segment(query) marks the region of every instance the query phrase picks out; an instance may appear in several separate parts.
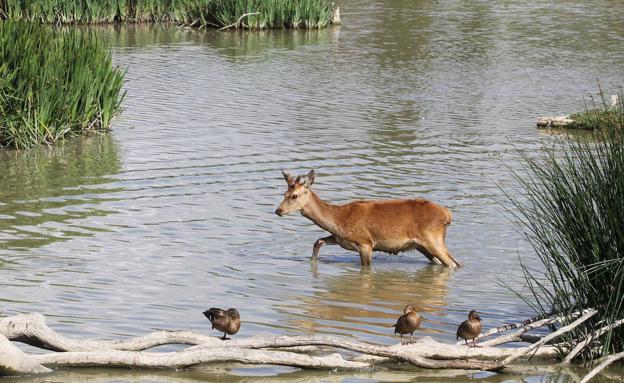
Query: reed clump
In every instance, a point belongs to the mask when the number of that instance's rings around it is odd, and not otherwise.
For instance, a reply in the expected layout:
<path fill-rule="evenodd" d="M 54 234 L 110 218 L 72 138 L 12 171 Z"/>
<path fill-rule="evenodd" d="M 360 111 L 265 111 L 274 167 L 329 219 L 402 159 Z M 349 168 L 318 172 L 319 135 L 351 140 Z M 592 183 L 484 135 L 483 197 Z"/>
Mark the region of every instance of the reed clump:
<path fill-rule="evenodd" d="M 569 117 L 575 120 L 575 128 L 592 130 L 603 129 L 607 126 L 611 126 L 621 130 L 624 126 L 624 97 L 624 93 L 621 88 L 616 96 L 612 96 L 609 101 L 600 87 L 597 100 L 592 96 L 588 101 L 584 112 L 575 114 Z"/>
<path fill-rule="evenodd" d="M 90 32 L 73 29 L 61 30 L 34 23 L 5 21 L 0 23 L 0 147 L 11 148 L 25 148 L 40 144 L 50 144 L 60 139 L 77 133 L 94 132 L 108 129 L 112 118 L 120 112 L 123 95 L 121 89 L 125 72 L 113 67 L 109 50 Z"/>
<path fill-rule="evenodd" d="M 546 314 L 557 312 L 567 313 L 586 308 L 595 308 L 599 313 L 569 334 L 565 340 L 570 347 L 587 338 L 598 329 L 612 324 L 624 317 L 624 149 L 622 123 L 622 105 L 608 108 L 607 112 L 591 111 L 587 117 L 597 127 L 592 136 L 569 135 L 556 138 L 554 146 L 537 157 L 524 156 L 528 169 L 527 174 L 516 174 L 523 188 L 526 200 L 515 202 L 517 214 L 527 237 L 543 266 L 544 272 L 523 267 L 531 296 L 530 302 L 539 313 Z M 577 358 L 586 361 L 624 350 L 624 328 L 615 326 L 587 343 Z"/>
<path fill-rule="evenodd" d="M 212 0 L 206 9 L 210 21 L 216 24 L 225 26 L 230 25 L 251 29 L 280 28 L 305 28 L 312 29 L 325 27 L 330 23 L 333 11 L 332 4 L 325 0 L 291 0 L 287 1 L 271 0 L 242 0 L 238 1 L 220 0 Z M 244 19 L 239 22 L 239 17 L 248 14 Z"/>
<path fill-rule="evenodd" d="M 328 0 L 93 0 L 72 1 L 50 0 L 0 0 L 0 18 L 55 24 L 91 24 L 121 22 L 125 23 L 144 22 L 174 22 L 182 25 L 198 27 L 239 27 L 249 29 L 282 28 L 323 28 L 330 23 L 333 12 L 332 3 Z"/>

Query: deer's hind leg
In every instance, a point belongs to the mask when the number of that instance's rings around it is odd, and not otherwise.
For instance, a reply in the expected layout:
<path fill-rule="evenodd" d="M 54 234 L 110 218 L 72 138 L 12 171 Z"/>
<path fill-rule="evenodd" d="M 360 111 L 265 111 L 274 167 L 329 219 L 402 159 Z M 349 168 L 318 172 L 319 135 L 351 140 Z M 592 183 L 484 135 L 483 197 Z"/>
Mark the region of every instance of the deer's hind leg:
<path fill-rule="evenodd" d="M 319 238 L 315 243 L 313 249 L 312 259 L 317 259 L 318 254 L 320 249 L 323 245 L 337 245 L 337 241 L 333 235 L 321 238 Z"/>
<path fill-rule="evenodd" d="M 444 233 L 441 234 L 443 235 L 432 238 L 428 241 L 423 246 L 428 253 L 436 260 L 440 263 L 447 267 L 462 267 L 463 265 L 456 260 L 451 254 L 446 246 L 444 239 Z M 433 259 L 431 263 L 435 263 Z"/>

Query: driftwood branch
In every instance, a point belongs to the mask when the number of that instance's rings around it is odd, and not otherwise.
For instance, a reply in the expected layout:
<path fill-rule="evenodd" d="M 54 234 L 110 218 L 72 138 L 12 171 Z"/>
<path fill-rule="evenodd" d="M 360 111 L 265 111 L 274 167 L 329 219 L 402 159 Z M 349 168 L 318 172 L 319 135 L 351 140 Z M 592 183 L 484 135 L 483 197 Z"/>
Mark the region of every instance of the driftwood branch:
<path fill-rule="evenodd" d="M 492 346 L 505 343 L 517 341 L 521 340 L 521 335 L 531 330 L 564 320 L 577 317 L 589 311 L 589 309 L 584 309 L 586 310 L 577 311 L 567 315 L 555 315 L 547 317 L 539 316 L 533 317 L 522 322 L 509 324 L 491 329 L 486 332 L 481 334 L 476 338 L 477 340 L 514 329 L 519 329 L 517 332 L 488 341 L 480 343 L 480 345 L 487 346 Z M 455 344 L 463 344 L 463 341 L 460 341 Z"/>
<path fill-rule="evenodd" d="M 580 383 L 585 383 L 589 382 L 592 378 L 603 370 L 611 364 L 621 359 L 624 359 L 624 352 L 619 352 L 621 353 L 614 354 L 604 358 L 604 361 L 597 366 L 597 367 L 593 369 L 582 379 Z"/>
<path fill-rule="evenodd" d="M 10 340 L 18 341 L 36 347 L 54 351 L 83 351 L 114 350 L 137 351 L 168 344 L 186 344 L 190 345 L 205 344 L 221 344 L 219 339 L 190 331 L 174 331 L 160 330 L 144 336 L 121 340 L 80 340 L 69 338 L 58 333 L 47 326 L 44 316 L 37 313 L 31 314 L 21 314 L 0 320 L 0 333 Z"/>
<path fill-rule="evenodd" d="M 52 353 L 31 356 L 30 359 L 36 363 L 49 367 L 94 367 L 99 366 L 141 368 L 184 368 L 205 363 L 233 361 L 248 364 L 260 364 L 279 365 L 313 369 L 363 369 L 371 367 L 370 363 L 349 361 L 336 353 L 325 356 L 312 356 L 283 351 L 258 350 L 235 348 L 220 348 L 212 349 L 204 348 L 200 349 L 164 353 L 128 351 L 78 352 Z"/>
<path fill-rule="evenodd" d="M 597 313 L 597 310 L 591 309 L 579 318 L 573 322 L 568 325 L 562 327 L 556 331 L 544 337 L 539 341 L 525 348 L 521 349 L 512 355 L 503 360 L 500 364 L 500 368 L 501 368 L 511 363 L 521 357 L 535 350 L 539 347 L 545 344 L 551 340 L 567 332 L 572 330 L 590 318 Z"/>
<path fill-rule="evenodd" d="M 609 325 L 603 327 L 595 331 L 591 334 L 584 340 L 578 343 L 567 355 L 562 362 L 562 364 L 568 364 L 588 345 L 596 339 L 612 329 L 621 325 L 624 324 L 624 318 Z"/>
<path fill-rule="evenodd" d="M 43 373 L 50 372 L 51 370 L 25 357 L 24 353 L 19 349 L 3 335 L 0 333 L 0 376 L 5 375 L 13 375 L 33 373 Z"/>
<path fill-rule="evenodd" d="M 236 362 L 250 364 L 271 364 L 316 369 L 368 369 L 376 364 L 407 363 L 420 368 L 429 369 L 496 370 L 535 350 L 534 357 L 551 358 L 556 357 L 556 348 L 542 344 L 593 315 L 593 310 L 570 325 L 544 338 L 534 345 L 523 349 L 484 347 L 472 348 L 461 345 L 440 343 L 429 337 L 425 337 L 412 344 L 387 346 L 375 345 L 335 336 L 289 336 L 240 338 L 226 341 L 189 331 L 169 331 L 161 330 L 142 336 L 119 340 L 78 340 L 63 336 L 47 326 L 44 316 L 37 314 L 18 315 L 0 320 L 0 374 L 45 372 L 51 368 L 73 366 L 100 366 L 162 368 L 183 368 L 200 364 L 219 362 Z M 27 355 L 13 345 L 9 340 L 18 341 L 57 352 L 33 355 Z M 143 350 L 166 344 L 185 344 L 191 346 L 176 352 L 152 352 Z M 361 355 L 351 361 L 334 352 L 337 350 L 354 352 Z M 309 352 L 310 348 L 323 351 L 324 355 L 310 355 L 293 352 L 298 351 Z"/>
<path fill-rule="evenodd" d="M 240 16 L 237 22 L 230 24 L 218 29 L 221 30 L 228 29 L 232 27 L 239 27 L 237 26 L 241 23 L 242 19 L 248 16 L 259 14 L 261 13 L 259 12 L 253 12 L 251 13 L 246 13 Z"/>
<path fill-rule="evenodd" d="M 557 128 L 573 126 L 578 122 L 569 116 L 557 116 L 553 117 L 538 117 L 537 122 L 537 127 L 548 128 L 552 127 Z"/>

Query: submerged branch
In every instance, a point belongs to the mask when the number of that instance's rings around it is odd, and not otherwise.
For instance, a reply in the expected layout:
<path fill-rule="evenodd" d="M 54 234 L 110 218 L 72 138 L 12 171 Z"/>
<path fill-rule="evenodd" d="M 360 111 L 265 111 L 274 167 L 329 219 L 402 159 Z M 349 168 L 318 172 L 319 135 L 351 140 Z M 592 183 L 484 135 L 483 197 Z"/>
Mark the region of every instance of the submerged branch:
<path fill-rule="evenodd" d="M 593 369 L 582 379 L 580 383 L 585 383 L 589 382 L 592 378 L 611 364 L 621 359 L 624 359 L 624 352 L 619 352 L 621 353 L 614 354 L 604 358 L 604 361 L 597 366 L 597 367 Z"/>

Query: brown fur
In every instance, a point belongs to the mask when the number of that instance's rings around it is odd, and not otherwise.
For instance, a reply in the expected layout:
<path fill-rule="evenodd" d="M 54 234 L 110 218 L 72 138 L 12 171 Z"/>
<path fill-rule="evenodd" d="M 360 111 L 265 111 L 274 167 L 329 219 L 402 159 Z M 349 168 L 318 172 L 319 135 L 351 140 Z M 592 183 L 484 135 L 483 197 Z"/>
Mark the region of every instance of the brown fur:
<path fill-rule="evenodd" d="M 381 251 L 393 254 L 414 249 L 420 250 L 432 263 L 441 263 L 449 267 L 462 266 L 452 257 L 445 244 L 446 227 L 451 223 L 451 214 L 448 209 L 425 199 L 366 200 L 356 201 L 343 205 L 334 205 L 321 200 L 310 188 L 314 180 L 314 173 L 312 170 L 303 181 L 301 175 L 295 179 L 284 173 L 288 186 L 284 199 L 275 213 L 280 216 L 293 211 L 298 211 L 332 235 L 317 240 L 314 246 L 313 257 L 317 256 L 321 247 L 326 244 L 337 244 L 348 250 L 359 251 L 362 266 L 370 266 L 373 251 Z"/>

